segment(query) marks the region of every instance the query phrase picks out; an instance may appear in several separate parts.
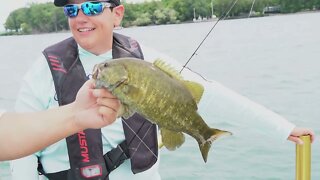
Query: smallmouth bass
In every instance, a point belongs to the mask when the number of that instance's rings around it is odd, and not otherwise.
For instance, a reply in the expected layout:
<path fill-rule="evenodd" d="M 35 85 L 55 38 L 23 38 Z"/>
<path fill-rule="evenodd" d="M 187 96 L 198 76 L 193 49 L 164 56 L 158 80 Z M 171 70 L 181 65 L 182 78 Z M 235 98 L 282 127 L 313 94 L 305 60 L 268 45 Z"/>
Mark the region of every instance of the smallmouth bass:
<path fill-rule="evenodd" d="M 232 134 L 229 132 L 209 127 L 198 113 L 198 109 L 197 104 L 200 100 L 204 90 L 203 86 L 195 82 L 189 81 L 185 81 L 178 72 L 160 60 L 157 60 L 153 63 L 133 58 L 121 58 L 119 59 L 109 60 L 96 65 L 94 70 L 93 77 L 96 81 L 96 88 L 106 88 L 115 96 L 119 99 L 122 105 L 122 112 L 121 116 L 127 119 L 135 113 L 137 113 L 159 126 L 162 142 L 165 147 L 170 150 L 174 150 L 182 145 L 185 140 L 184 133 L 190 135 L 197 141 L 204 161 L 206 162 L 209 150 L 213 141 L 222 135 Z"/>

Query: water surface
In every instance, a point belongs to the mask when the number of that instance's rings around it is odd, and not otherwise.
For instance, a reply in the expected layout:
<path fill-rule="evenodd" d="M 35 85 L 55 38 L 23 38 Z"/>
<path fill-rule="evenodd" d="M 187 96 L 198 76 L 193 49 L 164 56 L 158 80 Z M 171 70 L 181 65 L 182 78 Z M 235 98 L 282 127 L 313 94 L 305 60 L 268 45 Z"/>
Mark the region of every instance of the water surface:
<path fill-rule="evenodd" d="M 299 14 L 221 21 L 190 62 L 189 67 L 210 79 L 216 80 L 257 102 L 262 104 L 300 126 L 312 127 L 320 135 L 320 63 L 319 59 L 320 55 L 319 47 L 320 39 L 320 13 Z M 295 144 L 288 142 L 276 142 L 248 128 L 243 124 L 225 128 L 236 129 L 237 135 L 216 141 L 213 146 L 206 164 L 203 162 L 196 143 L 193 139 L 188 138 L 183 146 L 175 152 L 169 152 L 162 148 L 161 165 L 160 169 L 163 179 L 182 179 L 186 180 L 201 179 L 236 180 L 240 179 L 253 180 L 282 180 L 295 179 Z M 22 77 L 30 66 L 41 54 L 42 48 L 70 36 L 69 32 L 39 35 L 0 37 L 0 46 L 1 50 L 0 67 L 0 108 L 12 110 L 16 96 Z M 148 46 L 152 47 L 169 55 L 184 64 L 213 25 L 213 22 L 173 25 L 154 26 L 122 29 L 117 31 L 131 36 Z M 312 180 L 320 179 L 320 146 L 319 139 L 313 144 L 312 165 Z M 0 180 L 6 180 L 10 179 L 7 163 L 0 163 Z M 214 124 L 214 119 L 205 120 Z"/>

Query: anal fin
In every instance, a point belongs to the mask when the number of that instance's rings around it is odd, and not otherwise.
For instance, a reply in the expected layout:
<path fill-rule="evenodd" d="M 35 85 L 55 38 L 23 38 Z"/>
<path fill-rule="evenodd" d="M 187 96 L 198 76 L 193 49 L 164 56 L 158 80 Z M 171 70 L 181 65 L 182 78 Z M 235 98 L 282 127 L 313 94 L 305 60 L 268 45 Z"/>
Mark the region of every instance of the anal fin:
<path fill-rule="evenodd" d="M 128 105 L 123 104 L 122 103 L 119 111 L 117 115 L 118 117 L 120 116 L 124 118 L 125 119 L 127 119 L 131 117 L 135 112 L 131 109 L 130 109 Z"/>

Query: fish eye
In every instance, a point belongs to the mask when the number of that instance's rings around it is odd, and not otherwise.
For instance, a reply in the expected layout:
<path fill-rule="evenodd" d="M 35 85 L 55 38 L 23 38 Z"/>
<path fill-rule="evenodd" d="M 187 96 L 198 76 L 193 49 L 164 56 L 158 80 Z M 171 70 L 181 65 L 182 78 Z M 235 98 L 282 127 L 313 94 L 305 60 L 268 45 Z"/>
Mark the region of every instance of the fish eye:
<path fill-rule="evenodd" d="M 105 62 L 104 67 L 107 67 L 108 65 L 108 63 L 106 63 Z"/>

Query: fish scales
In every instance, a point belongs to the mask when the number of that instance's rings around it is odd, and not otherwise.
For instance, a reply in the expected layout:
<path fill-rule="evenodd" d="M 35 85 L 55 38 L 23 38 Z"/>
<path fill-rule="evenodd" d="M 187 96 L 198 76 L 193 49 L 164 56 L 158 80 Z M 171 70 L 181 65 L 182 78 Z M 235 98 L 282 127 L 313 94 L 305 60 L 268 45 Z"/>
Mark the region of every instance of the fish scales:
<path fill-rule="evenodd" d="M 174 150 L 182 145 L 184 141 L 183 132 L 189 135 L 197 140 L 203 158 L 206 163 L 207 155 L 213 141 L 218 137 L 224 134 L 231 134 L 230 132 L 212 128 L 209 127 L 197 112 L 198 108 L 197 103 L 200 99 L 203 92 L 203 87 L 197 83 L 185 81 L 177 76 L 177 73 L 161 62 L 152 63 L 132 58 L 121 58 L 99 64 L 95 68 L 93 77 L 96 79 L 96 86 L 106 88 L 121 101 L 124 111 L 123 115 L 126 119 L 136 112 L 143 116 L 150 121 L 159 125 L 164 146 L 170 150 Z M 200 97 L 195 97 L 199 93 Z"/>
<path fill-rule="evenodd" d="M 144 61 L 140 63 L 136 63 L 134 62 L 125 64 L 132 69 L 128 74 L 130 85 L 136 87 L 140 87 L 141 91 L 138 90 L 139 94 L 134 94 L 130 95 L 131 100 L 130 105 L 136 107 L 137 111 L 141 113 L 149 118 L 153 116 L 157 116 L 159 118 L 151 118 L 153 119 L 157 119 L 155 123 L 157 123 L 161 128 L 161 125 L 169 120 L 173 123 L 176 122 L 179 127 L 183 126 L 184 121 L 177 121 L 178 118 L 184 120 L 180 117 L 189 117 L 184 115 L 189 111 L 191 112 L 196 110 L 196 104 L 192 98 L 189 92 L 185 89 L 181 83 L 173 82 L 173 79 L 166 74 L 159 70 L 157 67 L 149 68 L 150 64 Z M 147 108 L 152 106 L 157 103 L 157 108 Z M 136 74 L 143 69 L 144 69 L 144 72 Z M 176 114 L 175 118 L 171 115 Z M 143 63 L 144 67 L 140 65 Z"/>

